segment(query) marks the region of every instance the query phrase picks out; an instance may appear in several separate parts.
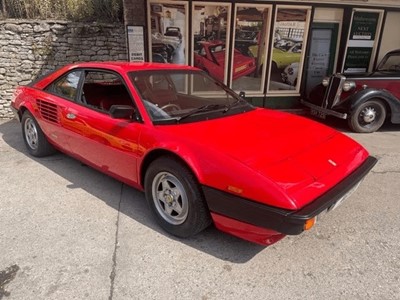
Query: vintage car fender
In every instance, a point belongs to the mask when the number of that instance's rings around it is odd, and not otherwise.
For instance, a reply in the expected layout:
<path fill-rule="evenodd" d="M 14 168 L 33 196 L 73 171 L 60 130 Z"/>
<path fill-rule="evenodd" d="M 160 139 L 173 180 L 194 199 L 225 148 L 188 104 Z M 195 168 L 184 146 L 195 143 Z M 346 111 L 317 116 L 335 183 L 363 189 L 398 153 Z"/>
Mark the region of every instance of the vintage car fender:
<path fill-rule="evenodd" d="M 395 97 L 388 91 L 386 90 L 370 88 L 365 89 L 361 90 L 351 96 L 342 103 L 338 108 L 345 108 L 347 105 L 347 110 L 350 112 L 356 109 L 362 103 L 372 99 L 378 99 L 384 102 L 390 109 L 391 118 L 391 122 L 396 123 L 400 123 L 400 101 Z"/>

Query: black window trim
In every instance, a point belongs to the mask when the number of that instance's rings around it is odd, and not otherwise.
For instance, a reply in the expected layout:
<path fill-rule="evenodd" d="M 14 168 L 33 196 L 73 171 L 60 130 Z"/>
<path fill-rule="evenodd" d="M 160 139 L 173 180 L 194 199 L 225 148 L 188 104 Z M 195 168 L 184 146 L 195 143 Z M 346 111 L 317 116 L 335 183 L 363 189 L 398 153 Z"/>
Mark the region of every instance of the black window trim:
<path fill-rule="evenodd" d="M 110 115 L 107 111 L 102 110 L 86 104 L 80 100 L 82 96 L 83 90 L 84 80 L 86 76 L 87 72 L 101 72 L 110 73 L 116 76 L 120 79 L 122 83 L 125 87 L 130 97 L 132 102 L 132 106 L 135 110 L 135 118 L 132 118 L 132 121 L 136 122 L 143 123 L 143 119 L 138 109 L 136 104 L 135 99 L 122 76 L 116 71 L 104 68 L 89 67 L 77 67 L 62 74 L 56 79 L 47 85 L 43 90 L 53 95 L 87 108 L 105 115 Z M 53 88 L 54 84 L 69 74 L 76 71 L 80 71 L 80 77 L 77 89 L 78 89 L 75 99 L 67 98 L 61 95 L 54 93 Z"/>

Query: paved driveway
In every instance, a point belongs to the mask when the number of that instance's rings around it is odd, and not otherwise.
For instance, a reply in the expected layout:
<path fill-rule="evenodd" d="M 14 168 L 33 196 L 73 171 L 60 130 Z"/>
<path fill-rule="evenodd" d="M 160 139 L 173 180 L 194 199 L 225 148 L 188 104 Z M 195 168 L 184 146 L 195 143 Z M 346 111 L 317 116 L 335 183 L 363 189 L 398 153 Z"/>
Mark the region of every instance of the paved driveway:
<path fill-rule="evenodd" d="M 324 216 L 312 230 L 299 236 L 288 237 L 272 246 L 265 248 L 231 237 L 211 228 L 191 239 L 180 240 L 168 235 L 159 228 L 150 216 L 143 194 L 62 154 L 40 159 L 30 157 L 24 148 L 18 121 L 0 121 L 0 299 L 240 299 L 400 299 L 400 126 L 386 126 L 381 132 L 367 135 L 349 134 L 368 148 L 372 154 L 380 158 L 379 162 L 354 195 L 333 212 Z"/>

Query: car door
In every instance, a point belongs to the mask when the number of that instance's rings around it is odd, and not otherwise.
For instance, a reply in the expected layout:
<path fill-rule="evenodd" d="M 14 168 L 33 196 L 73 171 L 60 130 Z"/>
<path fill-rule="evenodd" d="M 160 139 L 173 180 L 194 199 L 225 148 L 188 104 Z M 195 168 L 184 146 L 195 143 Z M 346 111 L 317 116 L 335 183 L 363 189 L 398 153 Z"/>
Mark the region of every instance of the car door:
<path fill-rule="evenodd" d="M 81 79 L 77 96 L 75 101 L 70 101 L 60 109 L 63 129 L 68 137 L 68 144 L 71 151 L 74 156 L 107 173 L 134 186 L 138 180 L 137 175 L 138 139 L 142 126 L 140 122 L 133 120 L 112 119 L 108 111 L 112 104 L 122 104 L 134 106 L 132 99 L 122 79 L 118 74 L 102 70 L 84 70 L 84 74 Z"/>
<path fill-rule="evenodd" d="M 69 153 L 71 152 L 70 145 L 70 135 L 68 131 L 65 131 L 65 122 L 67 121 L 64 114 L 65 108 L 70 106 L 77 96 L 79 83 L 82 72 L 81 70 L 74 70 L 62 76 L 43 90 L 37 90 L 36 97 L 36 102 L 40 118 L 38 119 L 39 123 L 47 138 L 62 151 Z"/>

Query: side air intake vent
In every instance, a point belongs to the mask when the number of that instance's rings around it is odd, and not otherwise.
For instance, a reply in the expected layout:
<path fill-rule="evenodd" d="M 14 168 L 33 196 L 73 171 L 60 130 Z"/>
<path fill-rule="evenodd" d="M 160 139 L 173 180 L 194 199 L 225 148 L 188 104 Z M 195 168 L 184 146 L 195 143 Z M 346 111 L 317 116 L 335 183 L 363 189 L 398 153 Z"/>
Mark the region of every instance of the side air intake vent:
<path fill-rule="evenodd" d="M 56 104 L 50 103 L 46 101 L 40 100 L 38 98 L 37 102 L 40 113 L 43 119 L 54 123 L 59 123 L 58 113 L 58 109 Z"/>

